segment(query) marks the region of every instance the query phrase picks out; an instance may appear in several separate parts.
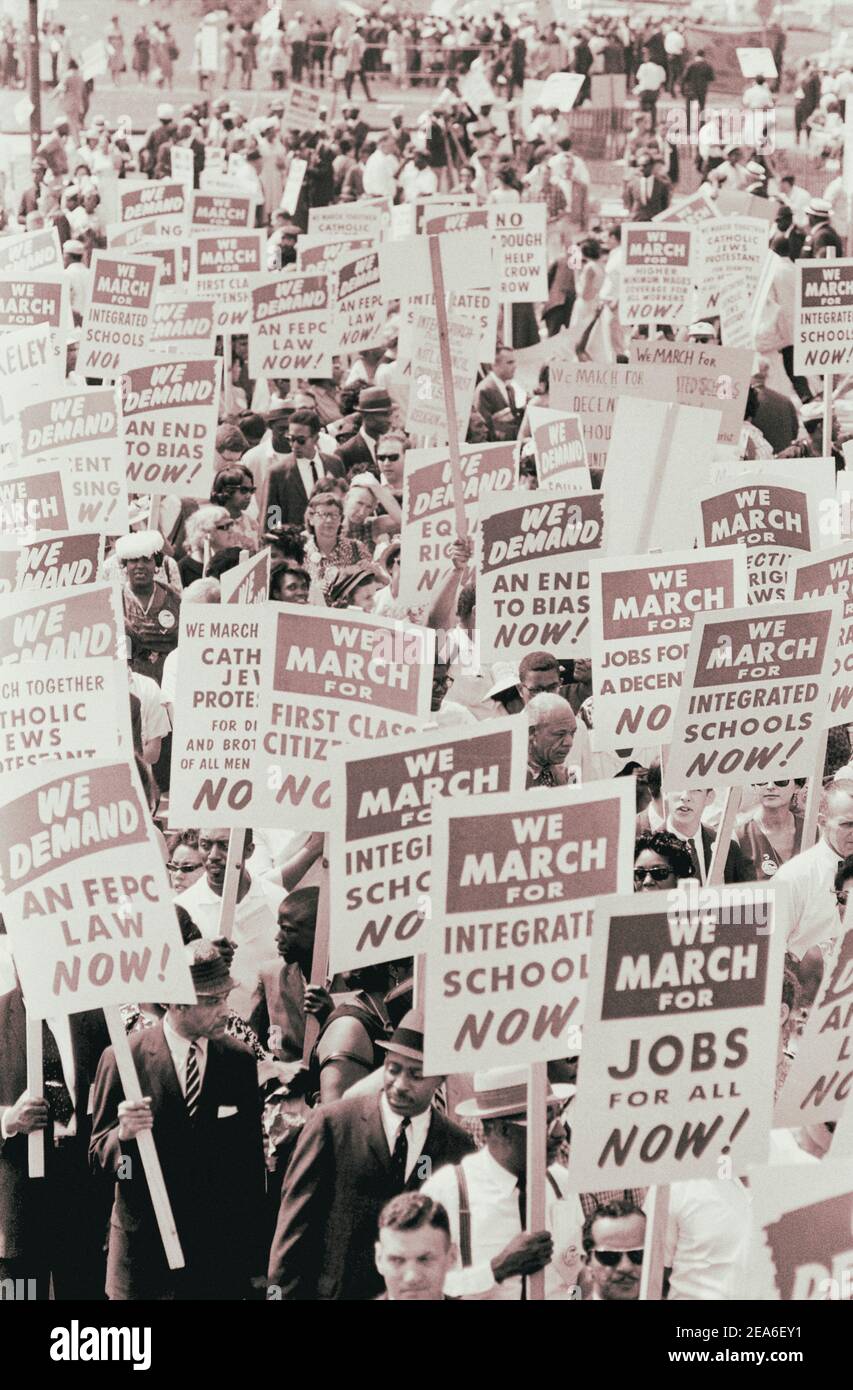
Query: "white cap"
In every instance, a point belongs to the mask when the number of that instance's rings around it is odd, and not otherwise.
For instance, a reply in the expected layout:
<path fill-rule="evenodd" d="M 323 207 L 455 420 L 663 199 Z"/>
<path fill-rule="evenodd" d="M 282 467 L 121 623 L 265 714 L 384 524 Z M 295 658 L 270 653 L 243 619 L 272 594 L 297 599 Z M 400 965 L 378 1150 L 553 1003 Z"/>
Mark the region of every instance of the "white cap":
<path fill-rule="evenodd" d="M 164 540 L 160 532 L 156 530 L 147 530 L 128 534 L 117 539 L 114 550 L 116 557 L 124 561 L 141 558 L 151 558 L 163 550 Z"/>
<path fill-rule="evenodd" d="M 157 106 L 157 117 L 162 121 L 173 119 L 175 114 L 174 106 L 167 103 L 163 103 Z"/>

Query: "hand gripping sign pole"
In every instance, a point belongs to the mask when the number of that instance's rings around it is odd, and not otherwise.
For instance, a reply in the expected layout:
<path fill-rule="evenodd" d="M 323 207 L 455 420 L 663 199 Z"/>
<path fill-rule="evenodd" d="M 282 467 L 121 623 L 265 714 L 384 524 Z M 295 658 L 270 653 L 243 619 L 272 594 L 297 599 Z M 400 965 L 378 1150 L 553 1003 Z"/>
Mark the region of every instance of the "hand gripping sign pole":
<path fill-rule="evenodd" d="M 152 1131 L 144 1130 L 136 1136 L 136 1145 L 142 1162 L 157 1223 L 170 1269 L 184 1268 L 184 1259 Z M 103 1009 L 125 1098 L 133 1103 L 144 1100 L 121 1013 L 117 1006 Z"/>
<path fill-rule="evenodd" d="M 439 237 L 431 234 L 428 238 L 431 271 L 436 312 L 443 388 L 448 425 L 450 464 L 456 517 L 457 539 L 464 540 L 467 535 L 459 445 L 459 429 L 456 412 L 456 404 L 451 364 L 445 290 Z"/>
<path fill-rule="evenodd" d="M 310 984 L 315 985 L 325 985 L 327 980 L 329 948 L 329 881 L 328 860 L 329 838 L 327 833 L 323 838 L 323 847 L 321 860 L 322 870 L 320 879 Z M 307 1066 L 316 1041 L 320 1026 L 315 1015 L 307 1015 L 305 1019 L 305 1031 L 303 1051 L 303 1065 Z"/>
<path fill-rule="evenodd" d="M 546 1230 L 547 1117 L 547 1062 L 533 1063 L 529 1069 L 527 1105 L 527 1153 L 526 1162 L 527 1184 L 527 1231 L 531 1233 Z M 543 1269 L 527 1277 L 527 1298 L 532 1301 L 544 1301 L 545 1295 L 544 1287 L 545 1273 Z"/>

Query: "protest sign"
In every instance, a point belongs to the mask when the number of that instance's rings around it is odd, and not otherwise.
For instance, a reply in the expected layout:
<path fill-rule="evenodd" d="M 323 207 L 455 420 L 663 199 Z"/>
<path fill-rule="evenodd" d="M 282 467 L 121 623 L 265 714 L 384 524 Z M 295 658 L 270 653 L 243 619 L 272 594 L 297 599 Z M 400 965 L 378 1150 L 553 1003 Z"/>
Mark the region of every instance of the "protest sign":
<path fill-rule="evenodd" d="M 202 299 L 181 285 L 165 291 L 161 284 L 154 302 L 153 316 L 149 341 L 152 349 L 170 353 L 193 350 L 200 356 L 213 356 L 216 336 L 215 311 L 216 307 L 214 299 Z"/>
<path fill-rule="evenodd" d="M 252 795 L 250 771 L 258 727 L 259 693 L 263 663 L 269 658 L 271 631 L 261 606 L 230 605 L 226 614 L 222 606 L 181 605 L 178 667 L 175 691 L 172 765 L 176 772 L 170 795 L 171 814 L 184 824 L 252 825 L 248 810 Z"/>
<path fill-rule="evenodd" d="M 447 451 L 439 449 L 414 449 L 407 452 L 404 482 L 403 520 L 401 532 L 401 563 L 400 602 L 419 613 L 424 612 L 451 570 L 450 551 L 457 534 L 450 468 Z M 464 446 L 460 450 L 465 508 L 469 531 L 476 528 L 478 498 L 490 490 L 512 488 L 515 476 L 514 441 L 504 443 Z"/>
<path fill-rule="evenodd" d="M 772 603 L 730 610 L 722 614 L 697 614 L 672 729 L 671 748 L 665 765 L 664 787 L 670 789 L 739 785 L 750 781 L 813 775 L 829 696 L 830 675 L 841 623 L 842 601 L 833 596 L 809 603 Z"/>
<path fill-rule="evenodd" d="M 353 355 L 364 349 L 381 345 L 383 328 L 387 309 L 379 284 L 378 252 L 371 250 L 362 255 L 337 259 L 336 266 L 334 312 L 332 322 L 332 351 Z"/>
<path fill-rule="evenodd" d="M 254 206 L 249 196 L 236 196 L 220 195 L 203 191 L 197 191 L 193 194 L 191 206 L 191 220 L 193 231 L 197 228 L 218 227 L 230 229 L 246 229 L 252 226 L 254 217 Z"/>
<path fill-rule="evenodd" d="M 674 200 L 668 208 L 654 216 L 651 220 L 656 223 L 673 221 L 693 225 L 701 224 L 711 220 L 719 218 L 720 214 L 714 201 L 701 188 L 687 198 Z"/>
<path fill-rule="evenodd" d="M 632 789 L 622 780 L 600 781 L 586 788 L 555 787 L 455 799 L 437 798 L 432 807 L 432 865 L 431 910 L 438 924 L 426 935 L 425 1073 L 437 1075 L 560 1058 L 577 1051 L 584 1014 L 590 957 L 590 937 L 594 898 L 602 894 L 625 893 L 631 880 L 635 809 Z"/>
<path fill-rule="evenodd" d="M 387 202 L 383 200 L 377 202 L 359 200 L 353 203 L 335 204 L 323 207 L 311 207 L 308 217 L 308 233 L 341 239 L 360 238 L 380 240 L 388 214 Z"/>
<path fill-rule="evenodd" d="M 271 660 L 264 672 L 258 724 L 263 733 L 252 761 L 255 823 L 330 830 L 338 813 L 331 803 L 328 761 L 332 748 L 340 744 L 379 740 L 414 732 L 429 715 L 435 636 L 429 631 L 365 615 L 353 609 L 336 612 L 321 607 L 274 604 L 269 652 Z"/>
<path fill-rule="evenodd" d="M 280 203 L 280 209 L 290 216 L 294 215 L 298 205 L 304 179 L 308 166 L 307 160 L 301 158 L 293 157 L 290 163 Z"/>
<path fill-rule="evenodd" d="M 539 94 L 538 103 L 545 111 L 559 110 L 561 112 L 568 112 L 573 108 L 585 80 L 585 74 L 577 72 L 561 72 L 551 72 L 546 79 Z"/>
<path fill-rule="evenodd" d="M 123 663 L 104 657 L 62 661 L 26 662 L 16 674 L 3 679 L 0 706 L 0 771 L 10 774 L 48 760 L 75 758 L 133 757 L 127 670 Z"/>
<path fill-rule="evenodd" d="M 749 603 L 765 603 L 786 598 L 788 591 L 788 566 L 793 557 L 820 545 L 820 496 L 817 480 L 809 477 L 807 470 L 797 469 L 798 483 L 777 468 L 773 459 L 768 470 L 758 469 L 742 474 L 723 486 L 712 484 L 698 490 L 696 496 L 698 510 L 692 529 L 707 548 L 739 542 L 747 548 L 748 598 Z"/>
<path fill-rule="evenodd" d="M 712 551 L 689 550 L 650 556 L 591 558 L 589 563 L 590 629 L 595 717 L 592 734 L 593 750 L 614 752 L 624 747 L 667 744 L 687 656 L 691 626 L 697 613 L 734 608 L 747 602 L 746 557 L 742 547 L 731 546 Z"/>
<path fill-rule="evenodd" d="M 478 227 L 485 228 L 490 225 L 490 210 L 486 208 L 466 207 L 453 206 L 453 210 L 439 213 L 432 210 L 429 205 L 425 203 L 422 229 L 417 229 L 427 235 L 439 235 L 451 232 L 459 232 Z"/>
<path fill-rule="evenodd" d="M 311 271 L 316 273 L 328 269 L 341 259 L 351 259 L 349 253 L 363 253 L 372 249 L 376 244 L 369 238 L 352 238 L 340 239 L 323 235 L 302 234 L 297 241 L 297 269 L 302 272 Z"/>
<path fill-rule="evenodd" d="M 824 551 L 818 557 L 792 555 L 788 565 L 788 588 L 785 598 L 793 601 L 806 600 L 837 594 L 843 603 L 842 622 L 838 644 L 833 653 L 829 703 L 825 712 L 826 727 L 848 722 L 848 713 L 853 705 L 853 605 L 851 593 L 851 576 L 853 572 L 853 546 L 848 542 Z"/>
<path fill-rule="evenodd" d="M 304 276 L 297 273 L 256 276 L 250 290 L 251 314 L 249 333 L 249 371 L 253 376 L 282 377 L 298 374 L 304 377 L 330 377 L 332 350 L 330 280 L 327 274 Z"/>
<path fill-rule="evenodd" d="M 591 486 L 586 451 L 580 419 L 578 415 L 543 407 L 528 406 L 528 414 L 539 488 L 555 487 L 589 492 Z"/>
<path fill-rule="evenodd" d="M 402 217 L 398 219 L 397 236 L 421 236 L 427 233 L 427 227 L 445 215 L 449 219 L 445 230 L 459 231 L 474 227 L 486 228 L 489 224 L 489 210 L 477 207 L 477 195 L 449 192 L 414 198 L 413 202 L 395 206 L 392 210 L 392 219 L 395 214 L 408 214 L 411 220 L 404 228 Z M 459 214 L 466 211 L 477 215 L 469 215 L 462 224 L 456 220 Z"/>
<path fill-rule="evenodd" d="M 118 590 L 111 584 L 82 584 L 74 590 L 47 598 L 31 593 L 15 594 L 0 603 L 0 666 L 18 666 L 29 661 L 73 661 L 83 657 L 106 656 L 124 656 L 124 621 L 118 598 Z"/>
<path fill-rule="evenodd" d="M 601 492 L 559 494 L 553 490 L 544 492 L 517 489 L 484 494 L 479 503 L 481 547 L 477 588 L 477 615 L 484 662 L 518 661 L 529 652 L 548 650 L 567 656 L 586 654 L 590 651 L 588 570 L 591 553 L 601 549 L 603 534 L 603 498 Z"/>
<path fill-rule="evenodd" d="M 36 324 L 0 334 L 0 427 L 7 431 L 17 412 L 27 406 L 43 399 L 44 395 L 60 391 L 64 384 L 64 354 L 60 352 L 51 329 L 45 324 Z"/>
<path fill-rule="evenodd" d="M 848 1158 L 833 1157 L 834 1150 L 817 1164 L 772 1165 L 750 1170 L 751 1239 L 741 1296 L 745 1299 L 768 1301 L 851 1301 L 853 1290 L 853 1192 Z"/>
<path fill-rule="evenodd" d="M 267 602 L 269 595 L 271 554 L 268 547 L 228 570 L 222 573 L 220 577 L 221 603 L 228 604 L 252 605 Z"/>
<path fill-rule="evenodd" d="M 717 444 L 727 449 L 738 448 L 752 369 L 754 353 L 746 348 L 722 347 L 715 344 L 656 342 L 630 344 L 629 355 L 631 365 L 643 366 L 642 387 L 627 385 L 623 394 L 635 394 L 647 399 L 672 400 L 684 405 L 708 405 L 722 414 Z"/>
<path fill-rule="evenodd" d="M 122 260 L 134 262 L 137 257 L 148 263 L 153 260 L 159 261 L 161 269 L 157 292 L 157 299 L 165 289 L 170 289 L 183 284 L 188 279 L 188 246 L 184 243 L 163 241 L 143 236 L 133 244 L 131 252 L 122 256 Z"/>
<path fill-rule="evenodd" d="M 773 199 L 750 193 L 742 189 L 730 188 L 724 185 L 720 188 L 715 201 L 721 217 L 739 216 L 757 218 L 771 225 L 775 222 L 776 205 Z M 761 121 L 761 113 L 757 113 L 757 119 Z M 769 225 L 766 230 L 769 238 L 770 230 Z"/>
<path fill-rule="evenodd" d="M 785 931 L 779 930 L 772 890 L 762 886 L 700 887 L 695 880 L 670 893 L 632 896 L 597 905 L 589 949 L 590 973 L 577 1092 L 573 1103 L 570 1184 L 581 1191 L 741 1175 L 750 1163 L 767 1162 L 775 1075 Z"/>
<path fill-rule="evenodd" d="M 187 146 L 176 143 L 172 143 L 169 153 L 170 161 L 170 173 L 172 178 L 178 180 L 192 188 L 195 181 L 195 153 L 191 146 Z"/>
<path fill-rule="evenodd" d="M 125 261 L 103 251 L 95 251 L 92 260 L 92 292 L 83 321 L 77 369 L 83 375 L 111 379 L 133 366 L 146 352 L 149 343 L 154 302 L 160 277 L 160 262 L 137 258 Z"/>
<path fill-rule="evenodd" d="M 25 495 L 35 501 L 34 516 L 27 521 L 37 529 L 84 531 L 94 529 L 119 535 L 128 529 L 127 489 L 117 393 L 113 387 L 78 387 L 21 409 L 18 416 L 18 466 L 5 472 L 6 480 L 33 478 L 32 488 Z M 55 494 L 55 511 L 51 507 L 51 489 Z"/>
<path fill-rule="evenodd" d="M 343 748 L 331 759 L 331 797 L 339 812 L 332 824 L 330 839 L 330 970 L 337 971 L 423 952 L 427 935 L 442 928 L 432 923 L 430 817 L 437 798 L 465 798 L 490 792 L 523 795 L 527 758 L 527 733 L 524 720 L 509 719 L 490 722 L 457 734 L 445 729 L 382 740 L 369 751 Z"/>
<path fill-rule="evenodd" d="M 143 241 L 162 241 L 162 236 L 158 230 L 158 221 L 154 218 L 147 219 L 129 223 L 117 222 L 107 224 L 106 229 L 107 248 L 111 250 L 132 248 L 136 250 Z"/>
<path fill-rule="evenodd" d="M 98 40 L 83 47 L 81 54 L 81 74 L 84 81 L 88 83 L 98 77 L 106 75 L 108 69 L 107 54 L 107 44 L 102 40 Z"/>
<path fill-rule="evenodd" d="M 583 363 L 554 355 L 550 363 L 549 407 L 579 416 L 590 469 L 602 469 L 607 459 L 617 399 L 630 387 L 636 391 L 641 391 L 644 378 L 643 370 L 632 366 Z"/>
<path fill-rule="evenodd" d="M 853 359 L 853 317 L 849 311 L 853 301 L 853 259 L 834 259 L 799 261 L 797 267 L 794 332 L 794 371 L 804 375 L 840 373 L 847 370 Z"/>
<path fill-rule="evenodd" d="M 22 546 L 16 551 L 16 579 L 19 590 L 49 590 L 73 587 L 94 582 L 102 559 L 103 533 L 86 533 L 71 532 L 58 534 L 54 532 L 49 536 Z"/>
<path fill-rule="evenodd" d="M 693 241 L 698 232 L 688 224 L 647 223 L 625 223 L 622 235 L 624 261 L 620 284 L 619 319 L 626 326 L 640 324 L 688 324 L 691 319 L 693 265 L 691 261 Z"/>
<path fill-rule="evenodd" d="M 288 129 L 314 132 L 317 128 L 319 111 L 324 99 L 323 93 L 318 89 L 293 82 L 288 86 L 286 107 L 283 120 Z"/>
<path fill-rule="evenodd" d="M 379 250 L 380 275 L 383 295 L 388 299 L 401 299 L 411 294 L 433 294 L 433 280 L 429 237 L 414 236 L 381 243 Z M 446 242 L 447 253 L 443 255 L 443 272 L 445 295 L 453 291 L 478 289 L 493 282 L 492 253 L 492 236 L 488 229 L 480 227 L 449 235 Z"/>
<path fill-rule="evenodd" d="M 3 913 L 29 1016 L 36 1018 L 156 998 L 162 1002 L 192 1002 L 194 993 L 163 860 L 136 774 L 127 761 L 77 760 L 71 772 L 49 764 L 17 773 L 0 808 L 0 873 L 3 883 Z"/>
<path fill-rule="evenodd" d="M 447 313 L 457 318 L 468 319 L 476 325 L 479 334 L 478 353 L 478 362 L 493 360 L 496 343 L 498 312 L 498 303 L 492 290 L 484 288 L 475 290 L 464 290 L 452 292 L 447 296 Z M 421 313 L 428 313 L 435 320 L 435 302 L 433 293 L 406 296 L 401 300 L 397 352 L 399 362 L 410 362 L 416 341 L 415 322 Z"/>
<path fill-rule="evenodd" d="M 263 232 L 254 231 L 231 234 L 220 233 L 196 236 L 192 244 L 191 277 L 200 296 L 205 299 L 213 299 L 216 305 L 215 321 L 217 333 L 239 333 L 248 331 L 251 315 L 250 288 L 257 274 L 266 270 Z"/>
<path fill-rule="evenodd" d="M 777 1127 L 786 1128 L 838 1120 L 849 1101 L 853 1084 L 853 942 L 853 914 L 846 919 L 844 933 L 837 950 L 826 960 L 817 998 L 810 1009 L 805 1027 L 797 1039 L 795 1056 L 776 1101 L 774 1123 Z"/>
<path fill-rule="evenodd" d="M 707 220 L 694 230 L 694 257 L 693 276 L 696 286 L 691 317 L 698 319 L 719 314 L 719 296 L 729 285 L 736 284 L 746 305 L 751 304 L 768 252 L 768 234 L 766 221 L 744 215 Z"/>
<path fill-rule="evenodd" d="M 498 301 L 502 303 L 519 303 L 543 300 L 548 297 L 546 208 L 544 203 L 530 203 L 509 207 L 494 206 L 491 210 L 490 224 L 493 232 L 493 281 Z M 456 243 L 454 238 L 448 245 L 455 249 Z"/>
<path fill-rule="evenodd" d="M 0 534 L 17 536 L 22 542 L 35 540 L 52 531 L 78 530 L 81 525 L 96 525 L 103 533 L 112 529 L 114 519 L 119 530 L 123 518 L 127 519 L 127 491 L 115 452 L 111 450 L 92 463 L 102 471 L 95 487 L 91 480 L 66 476 L 62 458 L 52 462 L 45 460 L 9 467 L 0 474 Z"/>
<path fill-rule="evenodd" d="M 0 238 L 0 274 L 17 277 L 30 276 L 42 272 L 62 272 L 63 260 L 56 225 L 38 230 Z"/>
<path fill-rule="evenodd" d="M 209 495 L 214 475 L 215 440 L 218 418 L 221 360 L 217 358 L 183 358 L 142 365 L 124 374 L 121 381 L 123 434 L 129 487 L 136 493 L 170 494 L 191 499 Z"/>
<path fill-rule="evenodd" d="M 3 276 L 0 280 L 0 335 L 11 329 L 41 324 L 46 324 L 64 340 L 72 325 L 67 279 L 55 273 L 49 275 L 42 273 L 38 279 L 22 279 L 18 277 Z"/>
<path fill-rule="evenodd" d="M 231 155 L 229 172 L 219 172 L 205 167 L 200 176 L 200 192 L 228 198 L 249 198 L 253 205 L 256 206 L 254 195 L 257 191 L 257 185 L 252 186 L 251 176 L 244 161 L 234 164 L 235 156 Z"/>
<path fill-rule="evenodd" d="M 705 407 L 686 406 L 626 397 L 617 401 L 602 488 L 605 495 L 605 549 L 613 556 L 669 548 L 675 535 L 686 542 L 695 532 L 695 517 L 689 490 L 685 482 L 685 459 L 689 459 L 690 479 L 708 480 L 716 452 L 721 412 Z M 631 506 L 625 506 L 625 498 L 631 498 Z"/>
<path fill-rule="evenodd" d="M 190 202 L 192 191 L 182 180 L 165 178 L 132 185 L 120 189 L 118 194 L 120 222 L 155 221 L 157 229 L 155 235 L 163 237 L 184 237 L 188 231 Z"/>
<path fill-rule="evenodd" d="M 446 405 L 437 318 L 434 311 L 419 312 L 415 322 L 411 364 L 411 385 L 405 426 L 408 432 L 434 444 L 449 444 L 448 414 Z M 480 334 L 478 327 L 471 319 L 451 312 L 447 315 L 450 346 L 450 366 L 458 422 L 467 420 L 470 413 L 479 358 Z"/>
<path fill-rule="evenodd" d="M 759 75 L 772 80 L 777 78 L 778 73 L 772 50 L 766 47 L 737 47 L 736 52 L 737 59 L 744 78 L 754 78 Z"/>

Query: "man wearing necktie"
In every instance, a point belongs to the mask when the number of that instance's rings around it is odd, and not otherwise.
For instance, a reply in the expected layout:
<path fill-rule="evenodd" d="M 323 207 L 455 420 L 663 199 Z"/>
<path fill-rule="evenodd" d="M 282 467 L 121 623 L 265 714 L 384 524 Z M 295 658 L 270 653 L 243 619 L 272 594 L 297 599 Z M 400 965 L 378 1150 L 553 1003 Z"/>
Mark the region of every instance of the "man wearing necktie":
<path fill-rule="evenodd" d="M 571 751 L 576 727 L 576 719 L 569 703 L 560 695 L 546 692 L 536 695 L 528 701 L 526 708 L 529 725 L 527 788 L 566 785 L 569 776 L 564 762 Z"/>
<path fill-rule="evenodd" d="M 321 453 L 318 446 L 322 422 L 314 410 L 300 409 L 293 412 L 289 419 L 287 439 L 291 451 L 278 457 L 268 471 L 261 487 L 258 506 L 262 529 L 275 529 L 290 524 L 302 527 L 309 499 L 317 483 L 327 476 L 343 477 L 345 468 L 338 458 Z"/>
<path fill-rule="evenodd" d="M 112 1300 L 240 1299 L 251 1295 L 251 1281 L 262 1277 L 264 1264 L 264 1165 L 256 1059 L 247 1046 L 225 1035 L 229 996 L 235 984 L 225 958 L 216 943 L 201 938 L 186 947 L 197 1002 L 170 1005 L 161 1023 L 131 1035 L 129 1041 L 144 1100 L 125 1101 L 112 1047 L 105 1050 L 96 1078 L 90 1155 L 93 1167 L 116 1177 L 107 1266 L 107 1296 Z M 183 1270 L 168 1269 L 138 1149 L 138 1134 L 153 1132 L 185 1262 Z"/>
<path fill-rule="evenodd" d="M 521 422 L 523 402 L 519 400 L 517 390 L 513 380 L 516 362 L 515 355 L 511 347 L 497 346 L 493 366 L 476 388 L 474 408 L 485 419 L 491 440 L 516 439 Z"/>
<path fill-rule="evenodd" d="M 691 860 L 696 876 L 700 883 L 706 883 L 712 860 L 716 832 L 701 822 L 702 814 L 714 795 L 713 789 L 663 791 L 663 799 L 667 830 L 684 843 Z M 723 882 L 751 882 L 755 880 L 754 864 L 743 853 L 736 841 L 732 840 L 726 855 Z M 637 816 L 636 829 L 637 836 L 650 830 L 647 811 Z"/>
<path fill-rule="evenodd" d="M 625 191 L 624 200 L 631 220 L 635 222 L 652 220 L 657 214 L 666 210 L 670 203 L 671 187 L 668 179 L 658 177 L 655 173 L 655 158 L 652 152 L 646 150 L 641 157 L 638 176 L 628 183 Z"/>

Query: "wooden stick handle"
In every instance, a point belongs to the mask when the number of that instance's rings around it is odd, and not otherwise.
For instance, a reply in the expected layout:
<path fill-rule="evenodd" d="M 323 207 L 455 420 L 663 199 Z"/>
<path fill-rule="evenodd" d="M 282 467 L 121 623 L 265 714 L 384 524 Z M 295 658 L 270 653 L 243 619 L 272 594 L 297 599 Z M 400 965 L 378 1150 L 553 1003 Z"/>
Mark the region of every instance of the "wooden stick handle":
<path fill-rule="evenodd" d="M 42 1021 L 26 1016 L 26 1078 L 28 1095 L 32 1098 L 42 1096 L 44 1088 L 43 1075 L 43 1038 Z M 45 1138 L 43 1130 L 35 1130 L 28 1135 L 28 1172 L 31 1179 L 45 1177 Z"/>
<path fill-rule="evenodd" d="M 529 1069 L 527 1116 L 527 1231 L 532 1232 L 546 1230 L 547 1111 L 547 1062 L 533 1063 Z M 544 1269 L 535 1274 L 527 1276 L 527 1295 L 529 1301 L 545 1301 L 545 1273 Z"/>
<path fill-rule="evenodd" d="M 329 882 L 328 859 L 329 837 L 325 834 L 321 862 L 321 876 L 320 881 L 310 983 L 314 985 L 325 985 L 327 979 L 329 946 Z M 305 1020 L 305 1030 L 303 1052 L 303 1063 L 307 1065 L 316 1042 L 320 1027 L 316 1016 L 307 1013 Z"/>
<path fill-rule="evenodd" d="M 463 485 L 459 445 L 459 429 L 451 364 L 444 280 L 439 237 L 430 234 L 428 241 L 436 312 L 443 387 L 448 427 L 450 463 L 458 539 L 465 539 L 467 535 L 467 520 L 465 515 Z"/>

